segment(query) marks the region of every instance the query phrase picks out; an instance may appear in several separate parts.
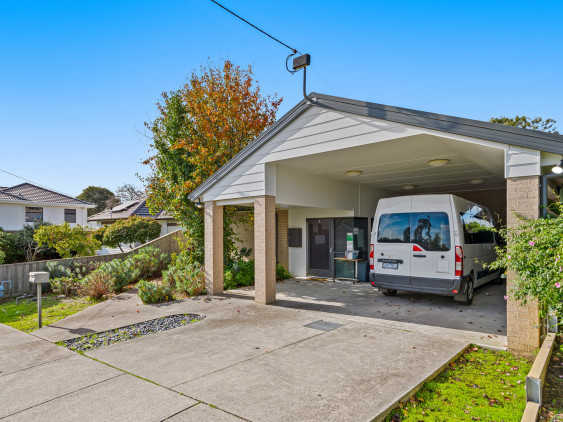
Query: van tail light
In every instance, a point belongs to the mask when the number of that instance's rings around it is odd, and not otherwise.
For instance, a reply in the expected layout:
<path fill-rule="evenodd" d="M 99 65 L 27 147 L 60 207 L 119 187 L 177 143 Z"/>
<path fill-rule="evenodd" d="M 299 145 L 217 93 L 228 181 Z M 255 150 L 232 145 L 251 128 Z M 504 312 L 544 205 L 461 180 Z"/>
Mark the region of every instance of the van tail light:
<path fill-rule="evenodd" d="M 455 249 L 455 276 L 460 276 L 460 278 L 463 274 L 463 251 L 461 246 L 456 246 Z"/>
<path fill-rule="evenodd" d="M 369 259 L 370 269 L 373 270 L 374 270 L 374 244 L 371 244 L 370 247 Z"/>

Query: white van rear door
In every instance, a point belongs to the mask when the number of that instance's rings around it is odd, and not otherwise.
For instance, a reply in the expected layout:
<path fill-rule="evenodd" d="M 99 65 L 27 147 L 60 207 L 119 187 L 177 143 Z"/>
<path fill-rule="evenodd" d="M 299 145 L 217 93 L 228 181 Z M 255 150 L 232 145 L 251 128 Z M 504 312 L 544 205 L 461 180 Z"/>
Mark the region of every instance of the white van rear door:
<path fill-rule="evenodd" d="M 374 272 L 379 279 L 383 282 L 406 285 L 410 284 L 411 249 L 410 238 L 410 223 L 411 197 L 401 197 L 399 198 L 388 198 L 381 200 L 378 208 L 378 212 L 374 224 L 377 228 L 374 232 Z"/>
<path fill-rule="evenodd" d="M 451 197 L 445 196 L 424 195 L 413 197 L 411 219 L 411 240 L 412 246 L 411 257 L 411 285 L 431 287 L 445 287 L 450 285 L 455 272 L 455 249 L 452 243 L 453 233 L 452 208 Z M 438 280 L 444 279 L 443 286 Z"/>

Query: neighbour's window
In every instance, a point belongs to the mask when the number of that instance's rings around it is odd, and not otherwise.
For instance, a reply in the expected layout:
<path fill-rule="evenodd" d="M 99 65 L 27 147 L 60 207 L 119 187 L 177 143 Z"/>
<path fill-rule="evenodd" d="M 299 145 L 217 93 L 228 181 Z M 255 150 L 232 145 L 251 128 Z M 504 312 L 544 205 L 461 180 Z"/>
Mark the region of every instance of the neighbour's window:
<path fill-rule="evenodd" d="M 40 222 L 44 221 L 43 220 L 43 208 L 39 207 L 25 207 L 25 221 L 29 223 Z"/>
<path fill-rule="evenodd" d="M 450 228 L 448 215 L 443 212 L 428 212 L 424 213 L 411 213 L 411 242 L 419 246 L 427 251 L 448 251 L 451 247 Z"/>
<path fill-rule="evenodd" d="M 411 230 L 410 223 L 410 213 L 394 213 L 390 214 L 384 214 L 380 217 L 378 229 L 378 243 L 410 243 Z"/>
<path fill-rule="evenodd" d="M 70 223 L 76 223 L 76 209 L 65 209 L 64 212 L 64 221 Z"/>
<path fill-rule="evenodd" d="M 463 224 L 464 235 L 466 244 L 472 244 L 493 243 L 494 239 L 494 224 L 487 210 L 475 204 L 470 204 L 467 210 L 460 212 L 461 220 Z"/>

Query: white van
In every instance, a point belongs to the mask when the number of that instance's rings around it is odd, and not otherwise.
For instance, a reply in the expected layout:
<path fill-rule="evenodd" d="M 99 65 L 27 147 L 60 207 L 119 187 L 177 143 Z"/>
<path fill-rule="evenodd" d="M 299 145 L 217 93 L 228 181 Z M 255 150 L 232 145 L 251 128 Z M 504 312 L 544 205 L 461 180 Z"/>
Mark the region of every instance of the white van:
<path fill-rule="evenodd" d="M 370 261 L 370 281 L 373 286 L 378 288 L 386 295 L 394 295 L 400 290 L 453 296 L 455 300 L 461 301 L 468 305 L 472 302 L 475 288 L 499 277 L 499 272 L 492 272 L 483 266 L 495 260 L 496 236 L 492 230 L 495 224 L 491 214 L 487 208 L 453 195 L 442 194 L 438 195 L 418 195 L 387 198 L 379 201 L 375 215 L 371 236 Z"/>

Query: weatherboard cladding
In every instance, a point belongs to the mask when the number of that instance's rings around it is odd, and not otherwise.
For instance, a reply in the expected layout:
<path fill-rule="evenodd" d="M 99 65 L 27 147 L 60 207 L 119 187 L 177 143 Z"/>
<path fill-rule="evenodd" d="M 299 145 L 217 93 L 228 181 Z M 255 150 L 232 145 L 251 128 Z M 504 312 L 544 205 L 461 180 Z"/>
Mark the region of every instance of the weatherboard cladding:
<path fill-rule="evenodd" d="M 407 125 L 461 135 L 497 142 L 514 146 L 559 154 L 563 154 L 563 135 L 554 134 L 468 119 L 408 109 L 320 94 L 312 93 L 314 104 L 309 104 L 305 100 L 301 101 L 263 133 L 193 191 L 188 198 L 195 200 L 266 143 L 310 107 L 314 106 Z"/>
<path fill-rule="evenodd" d="M 0 200 L 19 201 L 60 204 L 86 206 L 93 205 L 88 202 L 84 201 L 44 188 L 28 183 L 23 183 L 12 187 L 4 188 L 0 189 Z"/>

